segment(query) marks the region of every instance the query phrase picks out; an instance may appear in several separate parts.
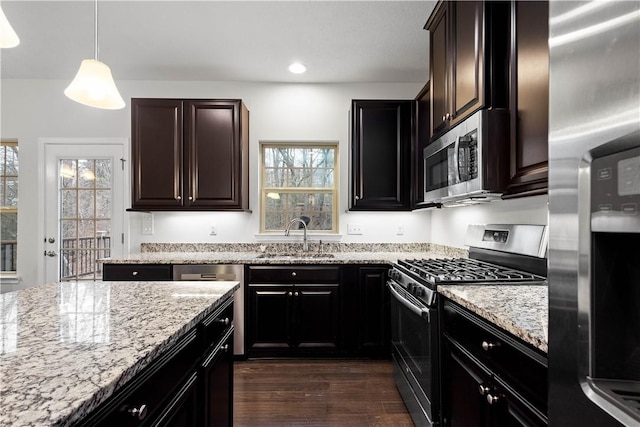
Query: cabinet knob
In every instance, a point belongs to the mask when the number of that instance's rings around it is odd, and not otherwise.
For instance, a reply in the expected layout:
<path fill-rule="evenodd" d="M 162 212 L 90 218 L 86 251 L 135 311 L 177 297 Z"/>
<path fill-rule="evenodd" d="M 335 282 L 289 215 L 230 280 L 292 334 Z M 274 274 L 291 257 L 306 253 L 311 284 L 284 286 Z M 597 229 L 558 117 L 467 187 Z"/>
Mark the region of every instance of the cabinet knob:
<path fill-rule="evenodd" d="M 131 408 L 127 411 L 130 415 L 139 420 L 143 420 L 146 417 L 147 413 L 147 406 L 144 404 L 137 408 Z"/>
<path fill-rule="evenodd" d="M 496 404 L 501 400 L 499 396 L 490 394 L 487 394 L 486 399 L 489 405 L 494 405 Z"/>
<path fill-rule="evenodd" d="M 446 115 L 443 115 L 442 117 L 442 121 L 446 121 Z"/>
<path fill-rule="evenodd" d="M 299 292 L 295 291 L 297 292 L 294 292 L 294 296 L 297 296 L 295 297 L 299 296 Z"/>
<path fill-rule="evenodd" d="M 360 197 L 357 195 L 354 196 L 355 200 L 360 200 Z"/>
<path fill-rule="evenodd" d="M 451 118 L 451 114 L 450 113 L 446 113 L 445 118 L 447 120 L 449 120 Z"/>
<path fill-rule="evenodd" d="M 221 350 L 226 353 L 226 351 L 227 353 L 229 349 L 229 345 L 227 344 L 226 344 L 225 345 L 221 347 Z"/>
<path fill-rule="evenodd" d="M 295 271 L 291 273 L 292 277 L 296 277 L 297 275 L 297 274 Z"/>
<path fill-rule="evenodd" d="M 132 274 L 134 276 L 136 276 L 140 273 L 137 271 L 133 271 Z"/>
<path fill-rule="evenodd" d="M 288 296 L 292 296 L 294 294 L 291 292 L 292 291 L 288 292 Z"/>
<path fill-rule="evenodd" d="M 488 394 L 490 391 L 490 387 L 483 384 L 482 383 L 479 387 L 479 391 L 480 395 L 484 396 Z"/>
<path fill-rule="evenodd" d="M 482 344 L 482 349 L 485 351 L 487 351 L 491 350 L 500 346 L 500 343 L 496 342 L 497 343 L 486 342 L 488 341 L 483 341 Z"/>
<path fill-rule="evenodd" d="M 189 196 L 188 199 L 189 201 L 193 201 L 193 197 L 191 196 Z"/>
<path fill-rule="evenodd" d="M 221 319 L 216 319 L 216 322 L 220 323 L 226 326 L 230 324 L 230 320 L 227 316 L 227 318 Z"/>
<path fill-rule="evenodd" d="M 177 200 L 181 200 L 181 196 L 179 195 L 174 198 Z"/>

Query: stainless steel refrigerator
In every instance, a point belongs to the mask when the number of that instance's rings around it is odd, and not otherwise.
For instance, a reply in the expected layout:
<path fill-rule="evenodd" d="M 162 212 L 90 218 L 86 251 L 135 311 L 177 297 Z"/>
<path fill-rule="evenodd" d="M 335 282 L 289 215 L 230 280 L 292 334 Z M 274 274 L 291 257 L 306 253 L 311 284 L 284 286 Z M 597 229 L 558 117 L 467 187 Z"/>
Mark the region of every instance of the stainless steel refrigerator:
<path fill-rule="evenodd" d="M 549 421 L 551 426 L 640 426 L 640 1 L 589 2 L 550 1 L 550 8 L 549 215 L 549 381 Z"/>

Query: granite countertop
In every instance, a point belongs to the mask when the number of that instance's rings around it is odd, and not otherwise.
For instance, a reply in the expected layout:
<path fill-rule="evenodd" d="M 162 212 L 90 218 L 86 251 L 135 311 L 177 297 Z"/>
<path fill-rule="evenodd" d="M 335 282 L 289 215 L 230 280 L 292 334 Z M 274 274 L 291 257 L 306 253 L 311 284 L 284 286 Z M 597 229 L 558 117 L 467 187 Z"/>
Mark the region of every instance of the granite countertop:
<path fill-rule="evenodd" d="M 300 244 L 232 244 L 142 243 L 141 253 L 119 258 L 107 258 L 99 261 L 111 264 L 143 264 L 147 263 L 166 264 L 348 264 L 352 263 L 363 264 L 391 264 L 400 259 L 441 258 L 468 257 L 468 250 L 431 244 L 382 244 L 378 243 L 362 244 L 348 244 L 328 243 L 324 244 L 324 251 L 320 251 L 318 242 L 310 243 L 310 250 L 304 253 Z"/>
<path fill-rule="evenodd" d="M 153 360 L 168 349 L 183 335 L 217 307 L 239 287 L 239 282 L 206 282 L 71 282 L 46 284 L 0 295 L 0 426 L 19 426 L 68 425 L 89 413 Z"/>
<path fill-rule="evenodd" d="M 112 264 L 253 264 L 347 264 L 351 263 L 366 264 L 391 264 L 400 259 L 441 257 L 442 253 L 431 251 L 427 252 L 343 252 L 319 254 L 315 253 L 304 254 L 300 253 L 290 253 L 232 252 L 155 252 L 136 254 L 121 258 L 105 258 L 100 262 Z"/>
<path fill-rule="evenodd" d="M 442 285 L 437 287 L 440 294 L 454 301 L 495 325 L 507 331 L 546 353 L 548 349 L 548 287 L 543 285 Z"/>

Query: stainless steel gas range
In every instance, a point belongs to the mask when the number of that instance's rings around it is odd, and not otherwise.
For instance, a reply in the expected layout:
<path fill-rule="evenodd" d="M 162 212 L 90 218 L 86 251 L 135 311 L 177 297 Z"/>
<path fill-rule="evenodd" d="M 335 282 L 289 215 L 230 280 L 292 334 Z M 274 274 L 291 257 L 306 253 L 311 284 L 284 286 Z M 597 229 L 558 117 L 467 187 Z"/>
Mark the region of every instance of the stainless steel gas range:
<path fill-rule="evenodd" d="M 392 333 L 392 351 L 395 381 L 416 426 L 434 426 L 440 423 L 439 360 L 439 333 L 437 295 L 437 286 L 444 284 L 467 284 L 471 285 L 496 284 L 546 284 L 546 269 L 547 227 L 543 225 L 469 225 L 465 242 L 469 247 L 469 258 L 417 259 L 399 260 L 390 271 L 388 284 L 392 297 L 391 311 Z"/>

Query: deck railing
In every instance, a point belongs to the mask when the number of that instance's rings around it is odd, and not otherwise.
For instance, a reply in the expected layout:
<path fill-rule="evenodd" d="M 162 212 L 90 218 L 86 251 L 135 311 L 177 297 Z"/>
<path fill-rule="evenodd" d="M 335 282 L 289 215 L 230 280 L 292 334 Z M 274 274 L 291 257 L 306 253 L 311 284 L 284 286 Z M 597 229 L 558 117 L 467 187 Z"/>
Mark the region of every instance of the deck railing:
<path fill-rule="evenodd" d="M 63 239 L 60 251 L 60 262 L 61 280 L 78 279 L 100 279 L 102 273 L 101 264 L 97 262 L 98 259 L 110 256 L 110 236 L 101 236 L 97 237 Z"/>

